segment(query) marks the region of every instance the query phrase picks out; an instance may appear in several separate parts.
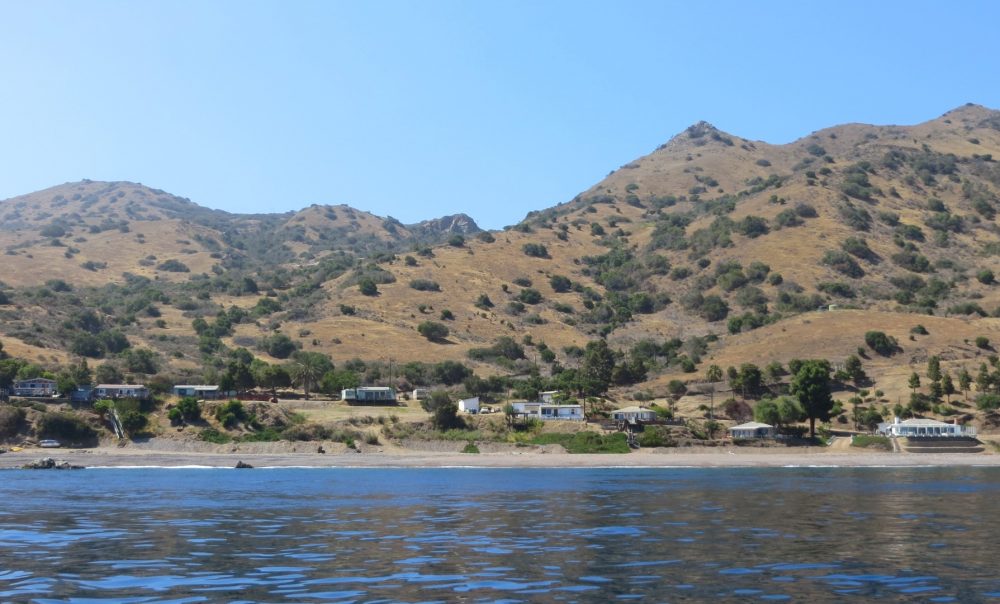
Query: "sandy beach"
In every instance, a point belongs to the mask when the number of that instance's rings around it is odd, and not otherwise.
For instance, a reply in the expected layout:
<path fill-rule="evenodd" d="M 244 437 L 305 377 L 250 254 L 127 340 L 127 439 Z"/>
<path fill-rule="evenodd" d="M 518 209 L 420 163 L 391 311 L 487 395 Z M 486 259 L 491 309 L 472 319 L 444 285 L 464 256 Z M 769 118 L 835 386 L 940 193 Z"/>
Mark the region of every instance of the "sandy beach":
<path fill-rule="evenodd" d="M 234 467 L 240 460 L 257 468 L 294 467 L 375 468 L 478 467 L 486 468 L 691 467 L 795 467 L 818 466 L 855 467 L 1000 466 L 1000 455 L 985 453 L 899 453 L 832 447 L 771 448 L 711 447 L 689 447 L 643 450 L 626 454 L 569 454 L 548 449 L 523 451 L 505 450 L 475 454 L 464 454 L 455 452 L 402 449 L 370 449 L 359 452 L 341 447 L 331 447 L 325 454 L 310 450 L 282 450 L 272 447 L 242 445 L 234 450 L 182 450 L 158 449 L 154 443 L 145 446 L 104 446 L 88 449 L 48 449 L 32 448 L 0 455 L 0 469 L 15 469 L 45 457 L 89 468 L 112 467 Z"/>

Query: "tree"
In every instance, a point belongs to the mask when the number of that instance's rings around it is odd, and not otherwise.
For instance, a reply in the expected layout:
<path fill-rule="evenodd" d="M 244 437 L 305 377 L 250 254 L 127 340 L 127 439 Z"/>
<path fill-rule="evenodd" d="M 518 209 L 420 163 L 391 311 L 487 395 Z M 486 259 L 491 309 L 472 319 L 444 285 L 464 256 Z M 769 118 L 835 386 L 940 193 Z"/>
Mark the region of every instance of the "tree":
<path fill-rule="evenodd" d="M 942 376 L 941 381 L 941 386 L 942 392 L 946 398 L 946 402 L 950 404 L 950 396 L 956 393 L 956 390 L 952 379 L 949 373 L 945 372 Z"/>
<path fill-rule="evenodd" d="M 329 371 L 324 374 L 320 382 L 320 388 L 325 394 L 332 395 L 339 394 L 343 389 L 357 388 L 360 384 L 360 380 L 357 374 L 352 371 L 343 369 Z"/>
<path fill-rule="evenodd" d="M 777 405 L 775 401 L 771 399 L 763 399 L 753 408 L 753 416 L 755 421 L 775 426 L 780 424 L 781 420 Z"/>
<path fill-rule="evenodd" d="M 317 352 L 298 351 L 293 357 L 293 362 L 289 371 L 294 383 L 302 386 L 305 396 L 309 395 L 310 389 L 316 385 L 323 375 L 334 368 L 332 363 L 328 356 Z"/>
<path fill-rule="evenodd" d="M 121 383 L 124 379 L 120 370 L 116 366 L 106 362 L 105 364 L 99 365 L 95 371 L 95 379 L 98 383 L 107 384 Z"/>
<path fill-rule="evenodd" d="M 610 385 L 615 363 L 615 356 L 604 339 L 589 342 L 586 347 L 581 372 L 581 393 L 585 395 L 599 395 L 605 393 Z"/>
<path fill-rule="evenodd" d="M 831 396 L 829 363 L 824 360 L 809 360 L 804 362 L 802 366 L 792 379 L 789 392 L 797 397 L 810 423 L 810 436 L 815 436 L 815 420 L 829 421 L 834 402 Z"/>
<path fill-rule="evenodd" d="M 738 372 L 736 383 L 741 390 L 743 400 L 745 400 L 748 394 L 753 398 L 758 393 L 763 383 L 762 374 L 758 366 L 751 363 L 742 363 Z"/>
<path fill-rule="evenodd" d="M 987 363 L 982 363 L 975 380 L 977 391 L 981 393 L 986 392 L 990 389 L 992 382 L 992 377 L 986 364 Z"/>
<path fill-rule="evenodd" d="M 969 395 L 967 394 L 972 382 L 972 378 L 968 371 L 965 367 L 962 367 L 958 374 L 959 389 L 960 389 L 965 399 Z"/>
<path fill-rule="evenodd" d="M 940 358 L 935 355 L 928 358 L 927 377 L 933 382 L 937 382 L 941 380 Z"/>
<path fill-rule="evenodd" d="M 424 321 L 418 325 L 417 330 L 420 334 L 430 341 L 439 342 L 444 340 L 450 333 L 449 328 L 443 324 L 432 321 Z"/>
<path fill-rule="evenodd" d="M 916 389 L 920 388 L 921 384 L 920 376 L 914 371 L 909 378 L 908 382 L 908 386 L 910 387 L 912 392 L 915 393 Z"/>
<path fill-rule="evenodd" d="M 425 399 L 421 401 L 421 407 L 432 415 L 432 422 L 435 428 L 439 430 L 445 430 L 462 427 L 464 423 L 458 416 L 458 407 L 447 392 L 438 390 L 433 392 Z"/>
<path fill-rule="evenodd" d="M 296 343 L 287 335 L 283 333 L 277 333 L 264 338 L 261 342 L 260 348 L 276 359 L 285 359 L 292 355 L 297 349 Z"/>
<path fill-rule="evenodd" d="M 274 396 L 278 387 L 287 387 L 291 385 L 291 377 L 286 369 L 279 365 L 272 365 L 256 359 L 250 365 L 256 384 L 261 388 L 270 390 Z"/>
<path fill-rule="evenodd" d="M 721 367 L 715 364 L 712 364 L 707 368 L 706 373 L 706 381 L 713 383 L 722 381 L 723 373 Z"/>
<path fill-rule="evenodd" d="M 867 376 L 863 369 L 861 360 L 858 356 L 853 354 L 848 356 L 844 364 L 844 371 L 856 387 L 867 379 Z"/>
<path fill-rule="evenodd" d="M 363 295 L 368 296 L 377 296 L 379 292 L 377 286 L 373 280 L 369 278 L 365 278 L 358 283 L 359 290 Z"/>

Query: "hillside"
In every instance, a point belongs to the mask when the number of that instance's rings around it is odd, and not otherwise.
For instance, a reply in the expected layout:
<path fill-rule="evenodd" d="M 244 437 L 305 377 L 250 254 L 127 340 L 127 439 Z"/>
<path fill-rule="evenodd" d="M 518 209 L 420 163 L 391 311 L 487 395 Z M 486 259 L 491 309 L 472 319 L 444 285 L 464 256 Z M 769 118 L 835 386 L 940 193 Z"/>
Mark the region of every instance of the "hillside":
<path fill-rule="evenodd" d="M 620 395 L 644 390 L 661 397 L 671 379 L 693 380 L 711 363 L 735 366 L 813 356 L 840 363 L 864 345 L 864 332 L 880 328 L 896 338 L 903 353 L 865 362 L 883 392 L 907 394 L 905 378 L 935 354 L 951 369 L 975 371 L 991 350 L 970 345 L 978 335 L 999 342 L 1000 288 L 995 282 L 1000 244 L 1000 163 L 1000 112 L 969 104 L 917 126 L 842 125 L 822 130 L 784 146 L 746 140 L 699 122 L 647 155 L 628 163 L 570 201 L 535 213 L 503 232 L 483 233 L 464 215 L 408 225 L 343 206 L 315 206 L 281 215 L 235 215 L 203 208 L 184 199 L 131 183 L 72 183 L 0 202 L 0 246 L 7 253 L 0 337 L 7 347 L 40 362 L 60 362 L 82 333 L 118 330 L 137 348 L 153 350 L 165 372 L 197 374 L 222 367 L 211 355 L 243 346 L 268 363 L 280 360 L 265 343 L 282 334 L 304 350 L 329 354 L 337 364 L 356 357 L 391 370 L 391 363 L 461 361 L 481 375 L 530 373 L 539 366 L 543 376 L 578 366 L 582 346 L 599 337 L 645 362 L 649 379 L 623 380 Z M 530 340 L 524 359 L 501 363 L 469 350 L 491 346 L 501 336 Z M 206 337 L 191 326 L 200 317 L 212 325 L 221 310 L 234 308 L 231 324 Z M 447 326 L 449 335 L 432 342 L 417 334 L 418 325 L 427 320 Z M 911 337 L 910 328 L 942 321 L 925 337 Z M 364 281 L 375 285 L 374 296 L 361 292 Z"/>

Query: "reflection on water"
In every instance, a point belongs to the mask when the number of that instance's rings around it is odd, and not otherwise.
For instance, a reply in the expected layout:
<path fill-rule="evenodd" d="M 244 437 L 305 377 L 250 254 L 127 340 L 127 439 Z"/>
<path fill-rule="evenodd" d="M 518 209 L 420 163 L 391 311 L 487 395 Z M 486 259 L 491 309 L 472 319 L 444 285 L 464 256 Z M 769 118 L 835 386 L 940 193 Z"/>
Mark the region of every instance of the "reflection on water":
<path fill-rule="evenodd" d="M 97 470 L 69 473 L 11 471 L 0 474 L 0 602 L 198 602 L 217 601 L 276 602 L 442 602 L 770 601 L 825 601 L 876 597 L 885 601 L 964 602 L 1000 599 L 1000 581 L 991 552 L 1000 540 L 1000 525 L 993 510 L 1000 488 L 1000 470 L 994 469 L 675 469 L 513 470 L 479 469 L 379 470 L 366 469 L 196 470 Z"/>

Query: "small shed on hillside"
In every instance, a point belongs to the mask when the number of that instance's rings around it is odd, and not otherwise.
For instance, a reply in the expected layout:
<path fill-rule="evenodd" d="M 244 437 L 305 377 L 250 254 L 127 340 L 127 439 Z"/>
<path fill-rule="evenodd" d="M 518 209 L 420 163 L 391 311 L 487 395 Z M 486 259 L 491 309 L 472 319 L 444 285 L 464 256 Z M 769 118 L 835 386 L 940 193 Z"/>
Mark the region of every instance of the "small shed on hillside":
<path fill-rule="evenodd" d="M 463 399 L 458 402 L 458 407 L 459 411 L 471 414 L 477 414 L 480 410 L 480 397 L 474 397 L 467 399 Z"/>

